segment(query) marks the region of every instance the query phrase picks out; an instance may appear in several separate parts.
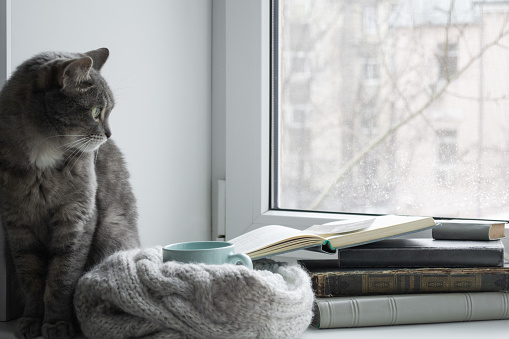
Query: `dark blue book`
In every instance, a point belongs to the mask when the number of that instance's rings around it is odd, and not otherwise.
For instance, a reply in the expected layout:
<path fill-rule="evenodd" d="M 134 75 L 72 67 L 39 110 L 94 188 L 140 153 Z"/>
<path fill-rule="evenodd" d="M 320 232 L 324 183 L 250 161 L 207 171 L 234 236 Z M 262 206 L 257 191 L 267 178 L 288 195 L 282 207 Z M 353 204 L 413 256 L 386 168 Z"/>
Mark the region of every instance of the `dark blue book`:
<path fill-rule="evenodd" d="M 488 241 L 464 241 L 421 239 L 385 239 L 377 242 L 350 248 L 339 250 L 338 255 L 339 267 L 405 267 L 409 268 L 420 267 L 501 267 L 504 263 L 504 246 L 500 240 Z"/>

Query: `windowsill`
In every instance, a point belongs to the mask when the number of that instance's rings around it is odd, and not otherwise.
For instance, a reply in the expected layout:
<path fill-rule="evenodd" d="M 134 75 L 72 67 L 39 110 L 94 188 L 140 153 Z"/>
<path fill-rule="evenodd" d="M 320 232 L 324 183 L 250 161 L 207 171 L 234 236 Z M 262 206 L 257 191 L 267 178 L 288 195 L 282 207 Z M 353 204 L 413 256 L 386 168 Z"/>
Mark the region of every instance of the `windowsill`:
<path fill-rule="evenodd" d="M 491 321 L 479 321 L 465 322 L 425 324 L 386 326 L 350 328 L 326 329 L 319 330 L 310 326 L 303 334 L 300 339 L 327 339 L 346 338 L 367 339 L 372 339 L 376 337 L 380 339 L 407 339 L 410 337 L 417 339 L 421 338 L 426 339 L 435 337 L 440 338 L 477 338 L 488 333 L 492 336 L 506 337 L 509 330 L 509 320 L 495 320 Z M 16 339 L 13 333 L 16 321 L 0 322 L 0 339 Z M 292 264 L 296 263 L 297 258 L 291 256 L 284 255 L 271 258 L 277 261 L 283 261 Z M 82 334 L 78 338 L 85 338 Z"/>
<path fill-rule="evenodd" d="M 478 338 L 484 335 L 506 337 L 509 329 L 509 320 L 495 320 L 493 321 L 459 322 L 453 323 L 431 324 L 406 325 L 356 328 L 330 329 L 319 330 L 311 327 L 303 333 L 302 339 L 327 338 L 345 338 L 368 339 L 378 338 L 407 339 L 410 337 L 414 339 L 424 338 L 428 339 L 433 337 L 440 338 Z"/>
<path fill-rule="evenodd" d="M 433 337 L 442 338 L 477 338 L 488 333 L 493 337 L 506 337 L 509 329 L 509 320 L 498 320 L 494 321 L 486 321 L 432 324 L 407 325 L 374 327 L 331 329 L 319 330 L 311 327 L 306 330 L 301 337 L 301 339 L 313 339 L 317 338 L 326 339 L 346 338 L 367 339 L 372 339 L 376 337 L 380 339 L 388 338 L 393 339 L 407 339 L 411 337 L 415 339 L 423 338 L 428 339 Z M 9 322 L 0 322 L 0 338 L 5 339 L 16 339 L 13 333 L 15 325 L 15 321 Z M 83 335 L 76 338 L 85 338 Z"/>

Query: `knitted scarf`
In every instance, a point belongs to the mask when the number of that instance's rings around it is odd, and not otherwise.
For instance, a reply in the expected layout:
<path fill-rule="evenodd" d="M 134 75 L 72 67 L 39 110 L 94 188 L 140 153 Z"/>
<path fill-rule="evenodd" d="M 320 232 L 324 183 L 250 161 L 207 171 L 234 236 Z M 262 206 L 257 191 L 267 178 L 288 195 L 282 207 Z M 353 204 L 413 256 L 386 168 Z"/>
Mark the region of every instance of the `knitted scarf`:
<path fill-rule="evenodd" d="M 229 265 L 184 264 L 175 262 L 162 263 L 162 248 L 125 251 L 112 255 L 81 278 L 76 289 L 74 301 L 76 313 L 83 332 L 88 338 L 280 338 L 298 338 L 311 322 L 314 297 L 308 275 L 299 266 L 288 266 L 270 261 L 255 262 L 255 270 L 250 270 L 243 266 Z"/>

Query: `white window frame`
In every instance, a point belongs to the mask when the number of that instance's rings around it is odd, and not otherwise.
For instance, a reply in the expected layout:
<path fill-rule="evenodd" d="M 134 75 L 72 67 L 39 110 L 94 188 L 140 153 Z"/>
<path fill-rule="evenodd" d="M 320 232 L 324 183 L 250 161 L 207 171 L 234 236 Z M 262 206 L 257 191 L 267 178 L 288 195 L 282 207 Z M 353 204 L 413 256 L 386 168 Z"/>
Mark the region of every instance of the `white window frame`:
<path fill-rule="evenodd" d="M 217 238 L 225 228 L 227 240 L 254 229 L 271 224 L 287 225 L 302 229 L 312 225 L 347 218 L 356 218 L 356 215 L 343 215 L 335 213 L 323 213 L 271 210 L 269 204 L 270 168 L 270 0 L 227 0 L 213 2 L 213 47 L 224 46 L 213 50 L 213 96 L 212 111 L 213 117 L 212 138 L 213 165 L 212 172 L 213 214 L 213 226 L 212 239 Z M 222 205 L 217 180 L 226 179 L 226 186 L 224 220 L 220 220 L 224 213 L 217 208 Z M 226 61 L 221 64 L 222 57 Z"/>

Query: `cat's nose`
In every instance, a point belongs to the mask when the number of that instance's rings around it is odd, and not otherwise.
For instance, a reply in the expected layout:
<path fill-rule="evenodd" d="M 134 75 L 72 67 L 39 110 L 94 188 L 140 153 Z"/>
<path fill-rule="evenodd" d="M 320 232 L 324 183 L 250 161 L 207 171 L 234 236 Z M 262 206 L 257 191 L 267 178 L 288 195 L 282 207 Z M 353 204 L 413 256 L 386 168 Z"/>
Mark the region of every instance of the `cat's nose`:
<path fill-rule="evenodd" d="M 110 138 L 112 134 L 111 133 L 108 129 L 106 132 L 105 130 L 105 135 L 107 138 L 108 140 Z"/>

